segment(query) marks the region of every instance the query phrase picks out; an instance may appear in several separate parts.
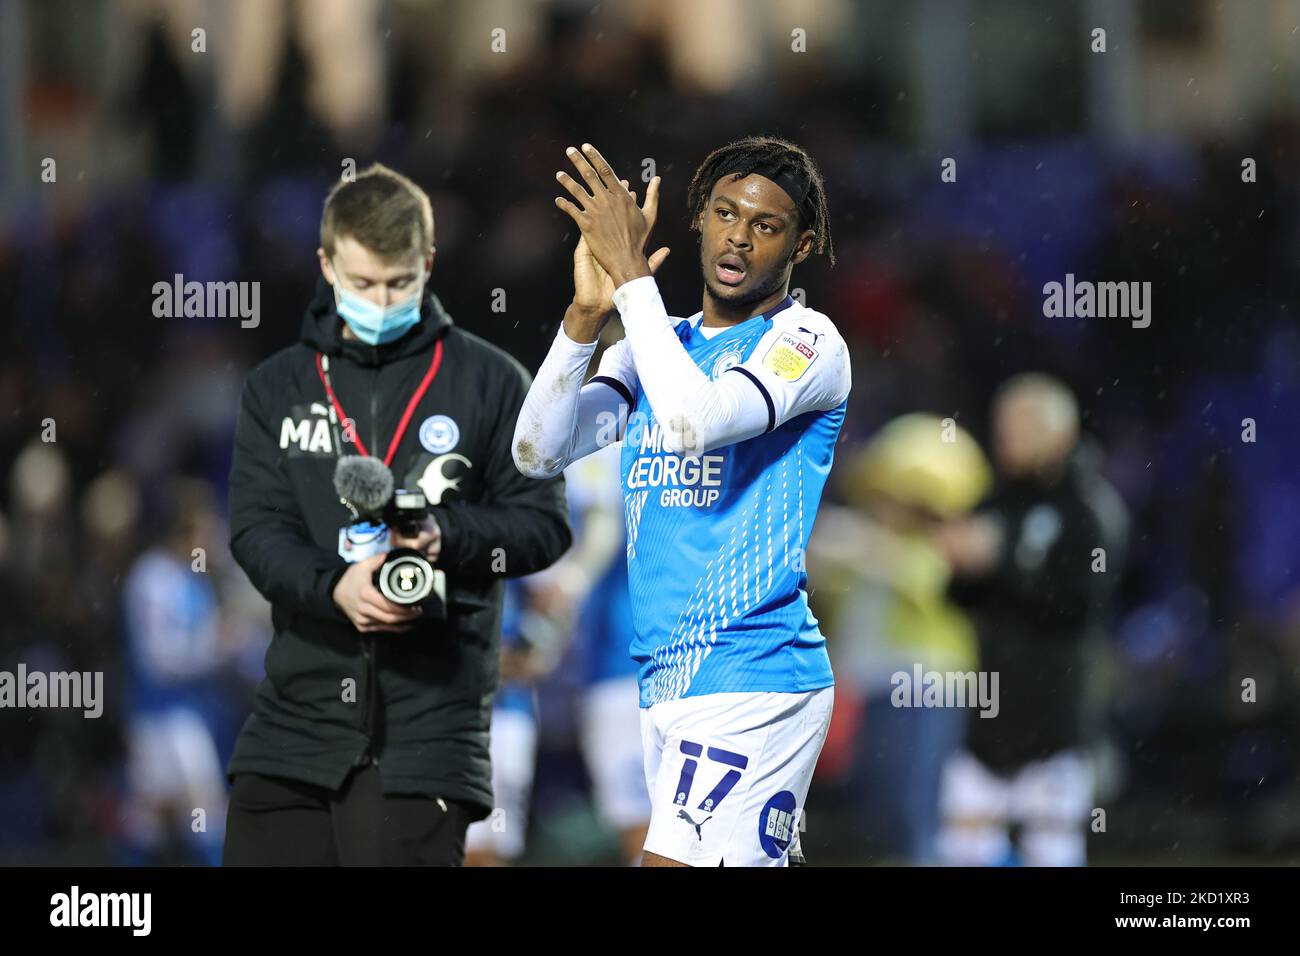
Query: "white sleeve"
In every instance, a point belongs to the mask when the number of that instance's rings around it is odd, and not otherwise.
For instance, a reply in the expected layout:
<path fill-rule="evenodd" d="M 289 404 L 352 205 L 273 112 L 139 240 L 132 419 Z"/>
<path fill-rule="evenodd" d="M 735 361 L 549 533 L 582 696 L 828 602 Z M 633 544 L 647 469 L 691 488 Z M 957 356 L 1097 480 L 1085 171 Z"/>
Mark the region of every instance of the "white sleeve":
<path fill-rule="evenodd" d="M 585 386 L 581 383 L 597 343 L 577 343 L 568 338 L 561 324 L 554 341 L 526 396 L 518 418 L 512 444 L 512 456 L 519 471 L 531 478 L 550 478 L 560 473 L 568 464 L 621 439 L 630 409 L 626 396 L 612 383 L 616 381 L 626 385 L 629 377 L 635 389 L 635 376 L 623 367 L 617 355 L 611 356 L 621 343 L 608 349 L 600 365 L 600 374 Z"/>
<path fill-rule="evenodd" d="M 619 308 L 642 388 L 663 431 L 665 450 L 681 455 L 696 455 L 760 435 L 805 412 L 833 408 L 849 393 L 848 350 L 827 318 L 809 310 L 799 310 L 799 323 L 814 322 L 821 334 L 816 347 L 804 342 L 801 348 L 786 337 L 794 335 L 786 321 L 778 322 L 760 341 L 750 359 L 713 380 L 698 368 L 681 343 L 666 312 L 653 277 L 642 277 L 624 284 L 614 294 L 615 305 Z M 816 361 L 825 352 L 827 361 Z"/>
<path fill-rule="evenodd" d="M 851 368 L 847 345 L 827 316 L 812 310 L 790 308 L 779 314 L 746 361 L 728 371 L 749 379 L 764 398 L 769 408 L 769 422 L 766 430 L 772 430 L 807 412 L 832 410 L 846 399 L 851 388 Z"/>
<path fill-rule="evenodd" d="M 587 384 L 604 383 L 619 393 L 625 403 L 630 407 L 635 405 L 635 397 L 640 383 L 629 342 L 625 338 L 611 345 L 603 354 L 596 374 Z"/>

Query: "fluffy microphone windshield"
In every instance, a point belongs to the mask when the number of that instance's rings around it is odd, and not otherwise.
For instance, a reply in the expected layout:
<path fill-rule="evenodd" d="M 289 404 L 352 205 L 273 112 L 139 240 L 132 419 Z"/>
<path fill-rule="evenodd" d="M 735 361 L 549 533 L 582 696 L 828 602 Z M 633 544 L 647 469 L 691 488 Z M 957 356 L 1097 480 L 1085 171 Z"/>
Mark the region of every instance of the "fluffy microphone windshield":
<path fill-rule="evenodd" d="M 394 490 L 394 478 L 388 467 L 380 460 L 372 456 L 351 455 L 342 457 L 337 461 L 333 482 L 337 494 L 362 514 L 372 514 L 380 511 L 392 497 Z"/>

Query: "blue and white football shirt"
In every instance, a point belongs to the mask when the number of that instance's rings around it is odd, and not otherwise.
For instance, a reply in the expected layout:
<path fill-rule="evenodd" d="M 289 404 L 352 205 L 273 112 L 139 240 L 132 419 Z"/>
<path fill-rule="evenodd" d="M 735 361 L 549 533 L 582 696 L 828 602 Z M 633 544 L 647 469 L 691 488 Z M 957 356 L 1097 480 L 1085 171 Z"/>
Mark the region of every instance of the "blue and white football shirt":
<path fill-rule="evenodd" d="M 828 318 L 787 297 L 770 311 L 709 336 L 699 328 L 703 314 L 676 321 L 675 332 L 695 364 L 708 376 L 746 375 L 768 405 L 769 429 L 761 435 L 698 455 L 679 456 L 663 450 L 663 434 L 639 382 L 626 339 L 606 350 L 597 376 L 626 394 L 631 410 L 623 441 L 622 475 L 628 536 L 628 575 L 635 631 L 631 653 L 638 663 L 642 707 L 673 699 L 723 692 L 805 692 L 834 684 L 824 638 L 808 605 L 804 556 L 844 416 L 851 382 L 848 348 Z"/>

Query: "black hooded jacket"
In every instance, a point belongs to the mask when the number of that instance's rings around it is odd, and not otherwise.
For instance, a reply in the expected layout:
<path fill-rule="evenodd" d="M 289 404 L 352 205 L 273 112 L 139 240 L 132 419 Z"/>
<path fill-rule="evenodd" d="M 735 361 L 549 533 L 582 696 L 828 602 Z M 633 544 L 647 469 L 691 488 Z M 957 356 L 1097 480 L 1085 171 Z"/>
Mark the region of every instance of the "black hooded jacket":
<path fill-rule="evenodd" d="M 523 367 L 500 349 L 454 326 L 434 295 L 425 293 L 421 322 L 399 340 L 378 347 L 343 338 L 330 287 L 322 281 L 304 319 L 300 342 L 273 355 L 250 373 L 243 388 L 230 480 L 230 531 L 233 556 L 272 606 L 274 634 L 265 659 L 266 674 L 229 766 L 230 774 L 255 771 L 337 789 L 353 767 L 376 761 L 386 793 L 424 794 L 468 802 L 484 817 L 492 808 L 488 739 L 490 704 L 497 682 L 503 578 L 526 575 L 554 563 L 571 543 L 562 479 L 538 481 L 520 475 L 511 458 L 512 430 L 531 379 Z M 358 453 L 334 413 L 317 369 L 317 352 L 327 357 L 331 386 L 367 452 L 382 459 L 404 411 L 428 370 L 438 341 L 443 351 L 439 370 L 413 414 L 391 465 L 397 488 L 423 489 L 442 532 L 442 551 L 435 565 L 447 575 L 447 619 L 421 618 L 408 633 L 360 634 L 332 600 L 332 589 L 348 565 L 338 555 L 340 529 L 352 519 L 331 486 L 337 456 Z"/>

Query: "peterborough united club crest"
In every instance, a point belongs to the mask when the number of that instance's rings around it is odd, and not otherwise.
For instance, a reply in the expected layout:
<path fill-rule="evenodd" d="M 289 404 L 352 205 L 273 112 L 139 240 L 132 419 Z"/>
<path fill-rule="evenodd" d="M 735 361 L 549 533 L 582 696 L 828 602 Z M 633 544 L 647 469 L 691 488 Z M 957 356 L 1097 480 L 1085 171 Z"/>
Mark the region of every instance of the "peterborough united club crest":
<path fill-rule="evenodd" d="M 420 427 L 419 438 L 421 445 L 429 452 L 435 454 L 442 454 L 451 450 L 456 446 L 459 440 L 459 428 L 455 421 L 446 415 L 434 415 L 424 420 Z"/>

